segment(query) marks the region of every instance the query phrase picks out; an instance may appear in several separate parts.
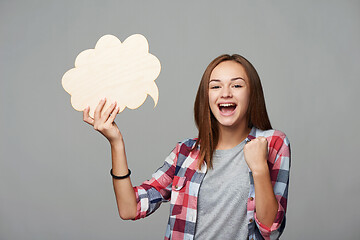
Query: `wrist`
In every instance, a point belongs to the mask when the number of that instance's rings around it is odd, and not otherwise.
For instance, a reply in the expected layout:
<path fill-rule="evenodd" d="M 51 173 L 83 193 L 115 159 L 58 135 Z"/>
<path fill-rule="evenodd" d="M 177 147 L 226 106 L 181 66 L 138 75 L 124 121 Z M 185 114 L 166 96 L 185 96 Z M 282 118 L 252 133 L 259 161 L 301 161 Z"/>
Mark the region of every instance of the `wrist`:
<path fill-rule="evenodd" d="M 109 142 L 111 146 L 111 148 L 124 148 L 124 143 L 123 138 L 117 138 L 119 139 L 115 139 L 110 141 Z"/>
<path fill-rule="evenodd" d="M 255 167 L 257 168 L 251 169 L 253 177 L 262 176 L 270 175 L 269 174 L 269 169 L 267 164 L 265 164 L 263 165 Z"/>

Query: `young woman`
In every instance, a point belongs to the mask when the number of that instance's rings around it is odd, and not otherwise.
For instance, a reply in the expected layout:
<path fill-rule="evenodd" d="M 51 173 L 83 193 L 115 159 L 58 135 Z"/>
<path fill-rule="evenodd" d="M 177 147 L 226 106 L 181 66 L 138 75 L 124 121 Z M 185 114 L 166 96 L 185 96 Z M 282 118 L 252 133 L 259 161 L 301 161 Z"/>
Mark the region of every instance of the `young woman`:
<path fill-rule="evenodd" d="M 94 119 L 89 117 L 89 107 L 84 110 L 83 119 L 106 137 L 111 144 L 112 158 L 112 168 L 111 172 L 119 213 L 122 219 L 138 219 L 148 216 L 156 210 L 162 202 L 170 201 L 170 212 L 165 239 L 278 239 L 284 230 L 289 178 L 290 158 L 290 142 L 283 132 L 272 129 L 267 113 L 261 84 L 258 74 L 250 62 L 240 55 L 221 55 L 212 61 L 204 72 L 196 97 L 194 109 L 195 121 L 199 131 L 198 138 L 188 139 L 178 143 L 160 168 L 154 173 L 152 178 L 139 186 L 133 187 L 129 176 L 131 172 L 128 168 L 123 138 L 114 120 L 119 110 L 114 102 L 102 115 L 100 113 L 107 99 L 101 100 L 95 111 Z"/>

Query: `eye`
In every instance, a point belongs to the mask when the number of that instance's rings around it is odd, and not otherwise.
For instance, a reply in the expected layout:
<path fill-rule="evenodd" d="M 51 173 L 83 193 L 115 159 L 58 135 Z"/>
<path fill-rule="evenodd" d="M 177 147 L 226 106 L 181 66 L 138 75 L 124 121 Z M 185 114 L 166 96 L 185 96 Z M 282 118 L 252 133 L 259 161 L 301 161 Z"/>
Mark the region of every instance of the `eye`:
<path fill-rule="evenodd" d="M 220 86 L 211 86 L 210 89 L 215 89 L 220 88 Z"/>
<path fill-rule="evenodd" d="M 234 85 L 235 88 L 241 88 L 242 86 L 238 84 Z"/>

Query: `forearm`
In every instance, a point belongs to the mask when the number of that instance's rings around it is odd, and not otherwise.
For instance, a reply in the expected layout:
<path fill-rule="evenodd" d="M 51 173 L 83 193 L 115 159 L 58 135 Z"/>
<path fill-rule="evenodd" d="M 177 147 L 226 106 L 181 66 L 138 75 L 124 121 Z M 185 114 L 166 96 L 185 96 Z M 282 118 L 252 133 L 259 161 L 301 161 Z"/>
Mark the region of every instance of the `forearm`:
<path fill-rule="evenodd" d="M 123 179 L 113 179 L 113 185 L 117 203 L 119 214 L 122 219 L 132 219 L 136 217 L 137 207 L 136 197 L 131 181 L 130 177 Z M 124 142 L 122 140 L 115 143 L 111 143 L 112 164 L 113 174 L 117 176 L 125 176 L 128 172 L 128 167 L 125 150 Z"/>
<path fill-rule="evenodd" d="M 253 172 L 253 176 L 255 189 L 255 195 L 256 217 L 260 222 L 270 228 L 274 221 L 277 214 L 278 208 L 278 203 L 275 196 L 271 182 L 270 175 L 267 165 L 262 168 L 264 169 Z"/>

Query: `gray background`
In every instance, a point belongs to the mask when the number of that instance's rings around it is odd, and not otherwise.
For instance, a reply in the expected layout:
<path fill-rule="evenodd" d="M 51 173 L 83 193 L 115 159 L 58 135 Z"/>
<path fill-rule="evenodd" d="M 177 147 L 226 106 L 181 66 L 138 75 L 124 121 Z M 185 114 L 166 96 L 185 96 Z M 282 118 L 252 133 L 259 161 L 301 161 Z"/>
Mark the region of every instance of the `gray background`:
<path fill-rule="evenodd" d="M 151 97 L 138 110 L 126 110 L 115 119 L 125 138 L 129 165 L 132 171 L 132 182 L 137 185 L 151 176 L 179 140 L 196 136 L 192 112 L 195 95 L 202 74 L 209 61 L 223 53 L 240 53 L 250 60 L 257 69 L 262 80 L 268 111 L 273 127 L 286 133 L 292 145 L 292 163 L 287 221 L 283 239 L 360 239 L 359 183 L 358 170 L 360 166 L 358 157 L 359 115 L 358 109 L 360 48 L 360 1 L 352 1 L 166 1 L 0 1 L 0 239 L 163 239 L 167 221 L 169 204 L 165 204 L 149 218 L 134 222 L 121 220 L 118 215 L 109 171 L 111 167 L 110 148 L 105 138 L 82 121 L 82 113 L 72 109 L 69 96 L 61 87 L 61 76 L 73 66 L 75 58 L 81 51 L 94 47 L 101 35 L 112 34 L 122 40 L 134 33 L 141 33 L 149 39 L 150 51 L 162 62 L 162 71 L 156 82 L 160 91 L 158 106 L 154 109 Z"/>

